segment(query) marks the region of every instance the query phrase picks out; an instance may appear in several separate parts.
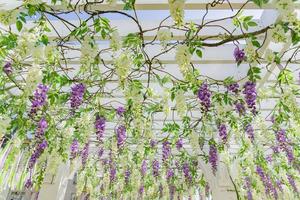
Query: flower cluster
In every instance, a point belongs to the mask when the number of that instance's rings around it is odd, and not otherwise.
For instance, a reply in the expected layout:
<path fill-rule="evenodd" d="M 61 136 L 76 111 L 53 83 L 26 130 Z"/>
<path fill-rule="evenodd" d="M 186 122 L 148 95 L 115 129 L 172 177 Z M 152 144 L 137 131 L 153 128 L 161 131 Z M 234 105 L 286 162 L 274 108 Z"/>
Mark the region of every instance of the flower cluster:
<path fill-rule="evenodd" d="M 288 173 L 287 177 L 288 181 L 294 192 L 298 194 L 299 193 L 296 185 L 295 182 L 294 178 L 290 175 Z"/>
<path fill-rule="evenodd" d="M 211 144 L 209 147 L 209 162 L 211 165 L 213 174 L 215 175 L 217 170 L 218 154 L 217 149 L 215 145 L 216 144 Z"/>
<path fill-rule="evenodd" d="M 31 102 L 32 102 L 30 114 L 31 116 L 35 115 L 38 110 L 44 106 L 47 102 L 47 93 L 49 89 L 48 86 L 41 84 L 40 83 L 35 91 L 34 96 Z"/>
<path fill-rule="evenodd" d="M 117 137 L 117 146 L 120 147 L 125 143 L 126 137 L 126 127 L 124 125 L 120 125 L 120 127 L 119 125 L 116 131 Z"/>
<path fill-rule="evenodd" d="M 114 30 L 111 34 L 110 49 L 111 47 L 113 51 L 117 51 L 121 49 L 122 47 L 122 45 L 120 41 L 121 41 L 121 38 L 118 31 L 116 30 Z"/>
<path fill-rule="evenodd" d="M 166 176 L 167 180 L 170 180 L 173 176 L 174 178 L 174 173 L 173 169 L 169 168 L 167 171 L 167 175 Z"/>
<path fill-rule="evenodd" d="M 236 61 L 238 64 L 245 60 L 246 58 L 245 54 L 244 49 L 240 50 L 242 49 L 239 49 L 239 47 L 236 47 L 234 50 L 234 57 Z"/>
<path fill-rule="evenodd" d="M 177 112 L 180 117 L 184 117 L 186 113 L 187 109 L 186 101 L 183 90 L 179 90 L 175 98 L 176 102 L 176 108 Z"/>
<path fill-rule="evenodd" d="M 37 84 L 42 82 L 43 74 L 39 66 L 35 64 L 28 69 L 28 71 L 26 79 L 26 89 L 29 95 L 35 88 L 36 88 Z"/>
<path fill-rule="evenodd" d="M 144 176 L 146 175 L 147 169 L 147 161 L 145 160 L 143 160 L 141 167 L 141 175 Z"/>
<path fill-rule="evenodd" d="M 286 136 L 286 131 L 282 129 L 278 131 L 276 135 L 276 138 L 279 146 L 282 151 L 285 151 L 289 162 L 290 163 L 294 161 L 294 156 L 292 147 L 290 146 L 288 140 Z"/>
<path fill-rule="evenodd" d="M 47 121 L 43 118 L 39 121 L 35 135 L 35 137 L 37 141 L 37 145 L 33 153 L 30 158 L 28 166 L 29 169 L 32 170 L 39 157 L 40 157 L 44 150 L 48 145 L 47 141 L 44 139 L 44 135 L 46 130 L 48 126 L 48 125 Z"/>
<path fill-rule="evenodd" d="M 251 178 L 247 177 L 245 179 L 245 187 L 247 191 L 247 200 L 253 200 L 253 197 L 251 189 L 251 184 L 250 179 Z"/>
<path fill-rule="evenodd" d="M 105 125 L 106 121 L 104 117 L 97 116 L 96 118 L 95 125 L 96 132 L 97 138 L 98 141 L 102 142 L 102 137 L 103 139 L 105 129 Z"/>
<path fill-rule="evenodd" d="M 186 162 L 183 164 L 183 173 L 187 181 L 190 182 L 192 181 L 192 176 L 191 176 L 189 164 Z"/>
<path fill-rule="evenodd" d="M 162 158 L 163 162 L 167 161 L 171 154 L 171 147 L 169 142 L 168 141 L 164 141 L 163 143 L 162 150 Z"/>
<path fill-rule="evenodd" d="M 125 172 L 124 176 L 125 180 L 125 183 L 128 184 L 129 182 L 130 177 L 131 173 L 129 169 L 128 168 Z"/>
<path fill-rule="evenodd" d="M 152 172 L 154 177 L 158 177 L 159 176 L 159 172 L 160 166 L 159 161 L 155 159 L 152 163 Z"/>
<path fill-rule="evenodd" d="M 4 66 L 3 69 L 4 72 L 8 75 L 12 74 L 12 69 L 13 71 L 11 62 L 7 62 Z"/>
<path fill-rule="evenodd" d="M 123 116 L 123 115 L 125 112 L 126 111 L 124 107 L 120 106 L 116 109 L 116 111 L 118 116 L 121 116 L 119 117 Z"/>
<path fill-rule="evenodd" d="M 257 99 L 256 85 L 255 83 L 251 81 L 247 81 L 244 86 L 243 94 L 245 95 L 245 100 L 248 106 L 248 108 L 252 109 L 252 111 L 255 111 L 256 109 L 256 97 Z"/>
<path fill-rule="evenodd" d="M 70 150 L 70 158 L 73 159 L 78 155 L 79 151 L 79 147 L 78 140 L 74 139 L 71 145 Z"/>
<path fill-rule="evenodd" d="M 132 61 L 129 55 L 131 55 L 127 52 L 123 52 L 117 59 L 116 57 L 114 64 L 116 68 L 116 72 L 118 76 L 121 83 L 125 80 L 129 72 L 130 68 L 132 64 Z"/>
<path fill-rule="evenodd" d="M 219 127 L 219 135 L 223 142 L 224 143 L 226 143 L 227 139 L 227 135 L 228 137 L 227 132 L 227 128 L 225 124 L 221 124 Z"/>
<path fill-rule="evenodd" d="M 251 124 L 248 124 L 245 129 L 245 131 L 248 137 L 253 144 L 254 141 L 254 130 Z"/>
<path fill-rule="evenodd" d="M 282 42 L 286 42 L 287 40 L 287 35 L 286 37 L 285 32 L 282 26 L 278 24 L 275 26 L 276 27 L 272 29 L 272 37 L 274 42 L 278 43 Z"/>
<path fill-rule="evenodd" d="M 208 111 L 211 105 L 211 91 L 210 91 L 207 83 L 203 83 L 200 87 L 198 91 L 198 97 L 201 102 L 202 107 L 203 105 L 203 110 L 206 111 Z"/>
<path fill-rule="evenodd" d="M 183 139 L 181 138 L 179 138 L 176 143 L 176 147 L 179 152 L 182 148 L 183 146 Z"/>
<path fill-rule="evenodd" d="M 33 169 L 34 166 L 38 159 L 41 155 L 45 149 L 48 145 L 47 141 L 45 140 L 44 140 L 40 143 L 39 143 L 34 151 L 35 152 L 31 155 L 28 166 L 29 169 Z"/>
<path fill-rule="evenodd" d="M 238 93 L 239 91 L 239 84 L 235 82 L 236 83 L 229 84 L 227 87 L 228 91 L 235 93 Z"/>
<path fill-rule="evenodd" d="M 171 17 L 172 17 L 175 23 L 175 24 L 179 26 L 183 24 L 184 20 L 184 12 L 185 0 L 169 0 L 169 5 Z"/>
<path fill-rule="evenodd" d="M 240 102 L 236 102 L 235 104 L 235 108 L 236 112 L 240 115 L 243 115 L 245 113 L 246 109 L 243 103 Z"/>
<path fill-rule="evenodd" d="M 172 36 L 172 34 L 170 30 L 171 29 L 159 29 L 157 33 L 157 37 L 158 39 L 161 43 L 164 48 L 166 46 L 166 42 L 170 40 L 171 40 Z"/>
<path fill-rule="evenodd" d="M 177 63 L 179 66 L 181 72 L 185 77 L 189 71 L 190 68 L 189 67 L 192 55 L 191 54 L 187 45 L 178 45 L 176 52 L 175 58 Z"/>
<path fill-rule="evenodd" d="M 264 172 L 262 168 L 259 166 L 257 166 L 256 169 L 257 174 L 260 176 L 261 181 L 262 181 L 265 188 L 265 192 L 267 195 L 271 195 L 272 194 L 276 200 L 278 196 L 278 195 L 275 187 L 273 186 L 270 176 Z"/>
<path fill-rule="evenodd" d="M 83 148 L 83 150 L 81 152 L 81 158 L 82 166 L 84 167 L 86 165 L 89 153 L 89 142 L 87 142 Z"/>
<path fill-rule="evenodd" d="M 82 83 L 78 83 L 80 84 L 74 84 L 76 85 L 72 86 L 71 91 L 71 95 L 70 100 L 71 108 L 76 109 L 82 104 L 83 100 L 83 98 L 85 90 L 86 89 L 84 84 Z"/>

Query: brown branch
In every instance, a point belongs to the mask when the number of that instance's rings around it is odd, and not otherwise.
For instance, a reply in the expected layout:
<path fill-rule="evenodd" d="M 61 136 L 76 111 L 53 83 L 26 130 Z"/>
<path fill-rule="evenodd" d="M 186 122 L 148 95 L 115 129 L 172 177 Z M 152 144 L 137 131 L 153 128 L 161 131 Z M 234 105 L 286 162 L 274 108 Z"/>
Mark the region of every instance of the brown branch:
<path fill-rule="evenodd" d="M 268 26 L 260 30 L 248 33 L 237 35 L 233 35 L 233 36 L 223 40 L 219 42 L 213 43 L 202 43 L 202 46 L 211 47 L 215 47 L 225 44 L 229 42 L 235 41 L 241 39 L 247 38 L 251 36 L 254 36 L 259 35 L 263 33 L 264 33 L 272 27 Z"/>

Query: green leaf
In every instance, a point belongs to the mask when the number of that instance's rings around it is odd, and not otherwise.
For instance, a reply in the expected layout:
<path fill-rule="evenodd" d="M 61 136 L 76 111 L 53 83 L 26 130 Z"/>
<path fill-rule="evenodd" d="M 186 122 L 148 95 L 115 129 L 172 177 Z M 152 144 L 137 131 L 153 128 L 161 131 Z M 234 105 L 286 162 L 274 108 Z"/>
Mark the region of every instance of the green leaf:
<path fill-rule="evenodd" d="M 21 21 L 17 21 L 16 24 L 17 30 L 20 32 L 22 29 L 23 25 Z"/>
<path fill-rule="evenodd" d="M 253 21 L 251 21 L 247 23 L 249 25 L 247 26 L 253 27 L 257 26 L 257 23 Z"/>
<path fill-rule="evenodd" d="M 199 49 L 198 50 L 197 48 L 196 53 L 199 58 L 202 58 L 202 51 Z"/>
<path fill-rule="evenodd" d="M 244 18 L 244 22 L 248 22 L 254 17 L 252 16 L 247 16 Z"/>
<path fill-rule="evenodd" d="M 293 30 L 291 31 L 292 41 L 293 45 L 297 44 L 300 40 L 300 37 L 298 33 Z"/>
<path fill-rule="evenodd" d="M 257 40 L 253 40 L 252 43 L 255 47 L 259 48 L 261 46 L 259 42 Z"/>
<path fill-rule="evenodd" d="M 41 42 L 45 45 L 47 45 L 49 43 L 48 38 L 48 36 L 46 35 L 42 35 L 41 40 Z"/>

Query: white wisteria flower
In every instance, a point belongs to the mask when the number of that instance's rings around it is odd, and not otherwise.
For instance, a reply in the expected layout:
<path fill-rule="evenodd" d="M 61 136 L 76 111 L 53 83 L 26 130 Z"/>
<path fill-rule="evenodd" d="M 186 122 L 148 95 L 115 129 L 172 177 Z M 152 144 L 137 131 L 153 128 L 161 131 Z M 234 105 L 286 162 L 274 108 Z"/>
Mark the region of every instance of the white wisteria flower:
<path fill-rule="evenodd" d="M 275 54 L 269 49 L 267 49 L 265 53 L 264 57 L 268 63 L 273 63 L 275 59 Z"/>
<path fill-rule="evenodd" d="M 122 47 L 121 38 L 119 34 L 118 30 L 114 30 L 111 34 L 110 49 L 111 47 L 113 51 L 117 51 L 121 49 Z"/>
<path fill-rule="evenodd" d="M 165 47 L 166 47 L 168 41 L 171 40 L 172 36 L 172 31 L 171 33 L 170 29 L 166 28 L 162 28 L 158 30 L 157 35 L 158 40 L 160 41 L 162 46 Z"/>
<path fill-rule="evenodd" d="M 81 45 L 81 54 L 80 63 L 85 66 L 88 66 L 93 63 L 95 58 L 97 55 L 98 51 L 98 47 L 96 43 L 94 43 L 93 39 L 91 37 L 87 36 L 86 36 L 83 41 Z"/>
<path fill-rule="evenodd" d="M 0 10 L 0 24 L 7 25 L 11 25 L 16 23 L 16 19 L 18 12 L 17 10 L 9 10 L 11 11 L 5 10 Z"/>
<path fill-rule="evenodd" d="M 184 95 L 184 91 L 183 90 L 179 90 L 176 95 L 175 97 L 176 103 L 176 108 L 177 112 L 180 117 L 184 117 L 186 113 L 187 109 L 186 100 Z"/>
<path fill-rule="evenodd" d="M 125 51 L 117 58 L 116 58 L 114 63 L 116 70 L 117 75 L 118 75 L 121 82 L 123 82 L 126 78 L 128 74 L 132 64 L 132 61 L 130 57 L 128 52 L 126 51 Z"/>
<path fill-rule="evenodd" d="M 35 32 L 24 29 L 21 34 L 19 39 L 17 43 L 16 52 L 16 53 L 20 55 L 21 58 L 23 58 L 29 55 L 32 51 L 34 47 L 35 43 L 36 42 L 38 37 L 37 36 Z"/>
<path fill-rule="evenodd" d="M 277 0 L 275 4 L 276 4 L 276 7 L 280 13 L 281 14 L 284 16 L 285 16 L 294 11 L 294 4 L 293 0 Z"/>
<path fill-rule="evenodd" d="M 32 93 L 32 91 L 38 86 L 36 85 L 42 82 L 43 74 L 41 70 L 39 65 L 35 64 L 34 64 L 28 68 L 28 71 L 26 79 L 26 90 L 28 93 L 28 94 Z"/>
<path fill-rule="evenodd" d="M 10 117 L 6 116 L 1 116 L 0 119 L 0 138 L 2 138 L 4 134 L 5 135 L 7 133 L 7 129 L 10 125 L 11 120 Z"/>
<path fill-rule="evenodd" d="M 173 19 L 176 25 L 181 26 L 183 24 L 184 20 L 184 12 L 185 0 L 169 0 L 169 7 L 171 16 Z"/>
<path fill-rule="evenodd" d="M 286 42 L 287 38 L 284 30 L 282 26 L 278 24 L 275 26 L 276 27 L 272 29 L 272 38 L 275 43 Z"/>
<path fill-rule="evenodd" d="M 255 62 L 257 55 L 254 47 L 251 41 L 247 41 L 247 42 L 246 46 L 244 50 L 245 50 L 245 55 L 246 53 L 247 60 L 249 63 L 254 62 Z"/>
<path fill-rule="evenodd" d="M 35 47 L 34 46 L 32 53 L 32 55 L 34 62 L 38 63 L 44 60 L 45 58 L 45 46 L 40 45 Z"/>
<path fill-rule="evenodd" d="M 181 72 L 184 76 L 188 73 L 191 59 L 192 56 L 187 45 L 183 44 L 185 45 L 178 45 L 175 57 L 176 61 L 179 66 Z"/>

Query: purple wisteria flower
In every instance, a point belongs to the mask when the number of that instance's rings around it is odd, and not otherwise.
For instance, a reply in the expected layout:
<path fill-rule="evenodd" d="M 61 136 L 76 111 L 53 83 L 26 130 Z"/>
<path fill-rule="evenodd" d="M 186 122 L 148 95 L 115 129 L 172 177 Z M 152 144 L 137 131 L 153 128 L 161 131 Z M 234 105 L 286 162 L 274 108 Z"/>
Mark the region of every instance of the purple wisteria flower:
<path fill-rule="evenodd" d="M 245 113 L 246 109 L 243 103 L 237 102 L 235 104 L 235 108 L 236 112 L 240 115 L 243 115 Z"/>
<path fill-rule="evenodd" d="M 292 147 L 290 146 L 288 140 L 286 136 L 286 131 L 283 129 L 282 129 L 277 132 L 276 137 L 279 147 L 282 151 L 285 151 L 289 162 L 290 163 L 294 161 L 294 156 Z"/>
<path fill-rule="evenodd" d="M 221 124 L 219 127 L 219 135 L 223 142 L 224 143 L 226 143 L 228 134 L 227 133 L 227 128 L 225 124 Z"/>
<path fill-rule="evenodd" d="M 235 83 L 230 84 L 227 86 L 227 90 L 234 93 L 238 93 L 239 91 L 239 84 L 235 82 Z"/>
<path fill-rule="evenodd" d="M 81 152 L 81 158 L 82 166 L 84 167 L 86 164 L 88 159 L 89 151 L 89 142 L 87 142 L 83 148 L 83 150 Z"/>
<path fill-rule="evenodd" d="M 141 175 L 144 176 L 146 175 L 147 169 L 147 161 L 145 160 L 143 160 L 141 167 Z"/>
<path fill-rule="evenodd" d="M 11 62 L 6 62 L 6 63 L 3 67 L 3 71 L 8 75 L 12 74 L 12 70 L 13 71 Z"/>
<path fill-rule="evenodd" d="M 215 145 L 216 144 L 211 144 L 209 148 L 209 162 L 211 165 L 212 171 L 215 176 L 217 169 L 218 156 L 217 149 Z"/>
<path fill-rule="evenodd" d="M 126 127 L 124 125 L 120 125 L 120 127 L 119 125 L 116 131 L 117 137 L 117 146 L 120 147 L 125 143 L 127 135 L 126 137 Z"/>
<path fill-rule="evenodd" d="M 179 138 L 176 143 L 176 147 L 179 152 L 182 148 L 183 146 L 183 139 L 181 138 Z"/>
<path fill-rule="evenodd" d="M 166 177 L 168 181 L 169 180 L 174 176 L 174 172 L 173 169 L 169 168 L 167 171 Z"/>
<path fill-rule="evenodd" d="M 41 84 L 40 83 L 34 93 L 34 96 L 31 102 L 32 103 L 31 108 L 30 115 L 35 115 L 37 111 L 47 103 L 47 93 L 49 89 L 48 86 Z"/>
<path fill-rule="evenodd" d="M 273 186 L 270 176 L 266 174 L 260 166 L 257 166 L 256 169 L 257 174 L 260 176 L 261 180 L 262 181 L 265 188 L 265 193 L 268 195 L 274 195 L 272 196 L 276 199 L 278 198 L 278 194 L 276 188 Z"/>
<path fill-rule="evenodd" d="M 41 119 L 38 124 L 37 129 L 35 133 L 35 137 L 40 139 L 45 136 L 44 135 L 44 134 L 48 126 L 48 124 L 46 120 L 44 119 L 46 118 L 41 118 Z"/>
<path fill-rule="evenodd" d="M 163 143 L 162 150 L 162 158 L 163 162 L 167 161 L 171 154 L 171 147 L 169 142 L 168 141 L 164 141 Z"/>
<path fill-rule="evenodd" d="M 104 136 L 105 126 L 106 121 L 104 117 L 101 117 L 97 115 L 96 117 L 95 126 L 96 131 L 97 139 L 99 142 L 102 142 L 103 136 Z"/>
<path fill-rule="evenodd" d="M 185 179 L 189 182 L 193 181 L 192 180 L 192 176 L 191 176 L 189 164 L 186 162 L 183 164 L 183 173 L 185 177 Z"/>
<path fill-rule="evenodd" d="M 128 184 L 129 182 L 130 177 L 131 173 L 129 169 L 128 168 L 125 172 L 124 176 L 125 180 L 125 183 Z"/>
<path fill-rule="evenodd" d="M 243 94 L 245 95 L 245 100 L 248 106 L 248 108 L 252 109 L 254 111 L 256 110 L 256 106 L 255 108 L 257 95 L 256 89 L 256 85 L 255 83 L 251 81 L 247 81 L 244 86 Z"/>
<path fill-rule="evenodd" d="M 295 193 L 299 193 L 297 187 L 295 183 L 295 181 L 293 177 L 291 175 L 287 174 L 287 178 L 290 185 Z"/>
<path fill-rule="evenodd" d="M 170 200 L 173 200 L 175 195 L 176 187 L 173 185 L 169 185 L 169 190 Z M 180 199 L 180 198 L 181 197 L 177 198 Z"/>
<path fill-rule="evenodd" d="M 245 188 L 247 191 L 247 200 L 253 200 L 253 197 L 251 189 L 251 184 L 250 179 L 251 178 L 247 177 L 245 179 Z"/>
<path fill-rule="evenodd" d="M 33 185 L 31 178 L 31 176 L 26 180 L 25 185 L 25 187 L 28 189 L 32 187 Z"/>
<path fill-rule="evenodd" d="M 234 50 L 234 57 L 237 63 L 239 64 L 246 59 L 245 53 L 243 48 L 242 50 L 240 49 L 239 48 L 239 47 L 236 47 Z"/>
<path fill-rule="evenodd" d="M 124 107 L 120 106 L 116 109 L 116 111 L 118 116 L 121 116 L 119 117 L 123 116 L 124 112 L 126 111 Z"/>
<path fill-rule="evenodd" d="M 74 139 L 70 147 L 70 159 L 73 159 L 78 155 L 79 151 L 79 144 L 77 139 Z"/>
<path fill-rule="evenodd" d="M 158 177 L 159 176 L 159 172 L 160 166 L 159 161 L 155 159 L 152 163 L 152 169 L 153 175 L 154 177 Z"/>
<path fill-rule="evenodd" d="M 76 109 L 82 104 L 83 100 L 84 93 L 86 88 L 84 84 L 82 83 L 78 83 L 80 84 L 75 84 L 75 85 L 71 87 L 71 92 L 70 101 L 71 107 L 72 109 Z"/>
<path fill-rule="evenodd" d="M 211 91 L 210 91 L 207 83 L 203 83 L 200 87 L 198 91 L 198 97 L 200 101 L 204 111 L 208 111 L 211 105 Z"/>
<path fill-rule="evenodd" d="M 99 147 L 98 153 L 98 157 L 101 158 L 104 152 L 104 150 L 102 146 L 100 149 Z"/>
<path fill-rule="evenodd" d="M 282 182 L 279 180 L 277 180 L 276 183 L 277 188 L 282 192 L 283 192 Z"/>
<path fill-rule="evenodd" d="M 34 151 L 30 158 L 28 165 L 28 167 L 31 171 L 32 170 L 34 166 L 38 159 L 44 151 L 45 149 L 48 145 L 47 141 L 44 139 L 44 135 L 48 125 L 46 120 L 43 118 L 39 121 L 35 135 L 35 137 L 37 140 L 38 141 Z"/>
<path fill-rule="evenodd" d="M 116 175 L 117 171 L 115 165 L 113 164 L 111 164 L 110 169 L 110 181 L 112 182 L 116 179 Z"/>
<path fill-rule="evenodd" d="M 152 139 L 151 138 L 150 143 L 151 148 L 154 148 L 157 144 L 158 143 L 154 140 Z"/>
<path fill-rule="evenodd" d="M 48 145 L 47 141 L 45 140 L 44 140 L 40 143 L 39 143 L 31 156 L 28 164 L 28 167 L 31 171 L 32 170 L 38 159 L 44 151 Z"/>
<path fill-rule="evenodd" d="M 251 124 L 248 124 L 245 129 L 245 131 L 248 137 L 253 144 L 254 141 L 254 130 Z"/>
<path fill-rule="evenodd" d="M 139 189 L 139 194 L 142 195 L 143 195 L 144 191 L 144 185 L 142 184 Z"/>

